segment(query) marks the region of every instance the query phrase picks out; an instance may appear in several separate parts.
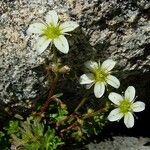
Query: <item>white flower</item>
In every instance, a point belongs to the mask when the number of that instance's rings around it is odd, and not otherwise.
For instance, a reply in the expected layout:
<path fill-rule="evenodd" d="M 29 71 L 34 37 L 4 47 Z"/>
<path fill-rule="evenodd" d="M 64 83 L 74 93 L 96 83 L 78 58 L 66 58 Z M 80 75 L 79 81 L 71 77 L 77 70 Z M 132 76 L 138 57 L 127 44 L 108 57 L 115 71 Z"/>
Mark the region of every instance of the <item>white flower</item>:
<path fill-rule="evenodd" d="M 100 62 L 96 63 L 98 62 L 89 61 L 85 63 L 86 68 L 90 71 L 89 72 L 85 74 L 83 74 L 80 78 L 80 84 L 85 84 L 87 89 L 88 89 L 94 85 L 94 93 L 96 97 L 97 98 L 101 98 L 105 91 L 105 86 L 108 84 L 114 87 L 114 88 L 118 88 L 120 86 L 120 82 L 119 81 L 115 76 L 109 74 L 112 72 L 110 72 L 114 67 L 116 63 L 115 61 L 108 59 L 101 64 L 103 65 L 100 65 Z"/>
<path fill-rule="evenodd" d="M 144 103 L 140 101 L 134 102 L 135 94 L 135 88 L 132 86 L 130 86 L 126 89 L 125 94 L 123 98 L 120 94 L 114 93 L 115 92 L 110 93 L 108 98 L 118 107 L 113 110 L 112 110 L 108 116 L 108 120 L 111 121 L 115 121 L 120 120 L 123 116 L 124 118 L 124 122 L 127 128 L 132 128 L 134 125 L 134 121 L 133 112 L 139 112 L 144 110 L 145 108 L 145 103 Z"/>
<path fill-rule="evenodd" d="M 65 22 L 61 24 L 58 23 L 58 16 L 56 12 L 57 11 L 51 10 L 53 11 L 49 11 L 45 18 L 46 22 L 47 23 L 34 23 L 30 25 L 27 31 L 27 34 L 31 34 L 32 33 L 40 35 L 39 39 L 38 40 L 36 45 L 36 49 L 40 54 L 48 47 L 50 43 L 54 43 L 55 47 L 60 51 L 65 54 L 68 53 L 69 49 L 68 41 L 67 40 L 64 35 L 68 32 L 72 31 L 79 26 L 76 22 L 70 21 Z"/>

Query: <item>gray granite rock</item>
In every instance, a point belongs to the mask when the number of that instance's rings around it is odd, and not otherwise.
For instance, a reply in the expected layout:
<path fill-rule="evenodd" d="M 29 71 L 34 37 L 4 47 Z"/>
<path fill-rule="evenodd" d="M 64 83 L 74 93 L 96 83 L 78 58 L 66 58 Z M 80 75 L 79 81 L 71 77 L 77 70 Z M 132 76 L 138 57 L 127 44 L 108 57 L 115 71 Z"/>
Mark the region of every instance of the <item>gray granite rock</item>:
<path fill-rule="evenodd" d="M 147 146 L 143 145 L 150 141 L 150 139 L 149 138 L 145 138 L 141 137 L 140 138 L 130 137 L 123 137 L 117 136 L 112 138 L 114 139 L 112 140 L 106 140 L 103 142 L 98 143 L 100 144 L 94 144 L 92 143 L 87 146 L 88 150 L 149 150 L 150 148 L 150 146 Z"/>
<path fill-rule="evenodd" d="M 104 60 L 110 57 L 117 61 L 118 61 L 117 67 L 117 71 L 121 73 L 120 78 L 125 80 L 128 75 L 137 75 L 148 73 L 149 77 L 150 61 L 150 53 L 149 49 L 150 45 L 150 30 L 149 11 L 150 3 L 146 0 L 136 0 L 138 1 L 127 0 L 123 1 L 119 0 L 42 0 L 0 0 L 1 9 L 0 32 L 0 48 L 1 46 L 0 55 L 0 106 L 9 105 L 12 107 L 19 106 L 30 109 L 32 100 L 41 95 L 44 91 L 48 89 L 48 83 L 45 75 L 41 68 L 46 59 L 50 59 L 51 53 L 47 49 L 43 54 L 38 56 L 34 48 L 34 44 L 36 41 L 36 36 L 29 37 L 26 35 L 26 31 L 30 23 L 40 20 L 50 9 L 56 9 L 60 15 L 61 20 L 76 20 L 80 25 L 80 29 L 77 30 L 69 40 L 70 46 L 70 51 L 68 55 L 61 55 L 65 63 L 76 64 L 76 69 L 80 69 L 85 61 L 91 59 L 99 59 Z M 150 78 L 148 77 L 145 83 Z"/>

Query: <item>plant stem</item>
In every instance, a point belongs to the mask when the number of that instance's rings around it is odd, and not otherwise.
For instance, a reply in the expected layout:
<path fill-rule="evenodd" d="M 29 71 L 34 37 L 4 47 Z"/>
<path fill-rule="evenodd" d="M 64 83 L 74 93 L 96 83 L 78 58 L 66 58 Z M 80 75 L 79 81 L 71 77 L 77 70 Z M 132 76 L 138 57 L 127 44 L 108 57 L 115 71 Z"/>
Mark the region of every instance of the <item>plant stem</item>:
<path fill-rule="evenodd" d="M 97 114 L 106 112 L 107 110 L 107 108 L 102 108 L 104 109 L 98 109 L 100 110 L 87 114 L 82 116 L 81 119 L 83 119 L 83 120 L 97 115 Z"/>
<path fill-rule="evenodd" d="M 88 98 L 88 96 L 90 92 L 88 91 L 83 98 L 74 111 L 75 112 L 77 112 L 84 104 Z"/>
<path fill-rule="evenodd" d="M 87 97 L 89 93 L 86 93 L 85 96 L 78 105 L 72 114 L 63 120 L 64 121 L 68 120 L 66 121 L 71 122 L 75 119 L 74 117 L 76 116 L 74 116 L 79 109 L 83 106 L 87 99 Z"/>
<path fill-rule="evenodd" d="M 80 109 L 81 105 L 82 107 L 83 105 L 87 99 L 87 97 L 84 97 L 76 108 L 75 111 L 76 112 Z"/>
<path fill-rule="evenodd" d="M 52 98 L 52 97 L 54 94 L 55 89 L 57 85 L 58 77 L 56 77 L 52 83 L 51 88 L 49 92 L 49 94 L 43 106 L 40 111 L 41 113 L 41 114 L 45 112 L 46 111 L 48 107 L 50 102 L 51 102 Z"/>
<path fill-rule="evenodd" d="M 103 113 L 107 111 L 108 111 L 107 106 L 103 108 L 91 113 L 83 115 L 80 119 L 83 120 L 90 118 L 99 114 L 99 113 Z M 65 129 L 62 129 L 61 132 L 62 133 L 66 131 L 71 129 L 72 128 L 76 127 L 78 123 L 77 119 L 75 122 L 70 125 L 70 126 Z"/>

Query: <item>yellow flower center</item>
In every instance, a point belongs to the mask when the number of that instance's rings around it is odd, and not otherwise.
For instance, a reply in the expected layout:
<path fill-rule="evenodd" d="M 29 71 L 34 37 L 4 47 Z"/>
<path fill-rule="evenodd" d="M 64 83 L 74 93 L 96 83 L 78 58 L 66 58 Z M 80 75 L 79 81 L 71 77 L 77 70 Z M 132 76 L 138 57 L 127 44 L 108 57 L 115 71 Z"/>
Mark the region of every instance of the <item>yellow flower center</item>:
<path fill-rule="evenodd" d="M 93 73 L 94 73 L 95 81 L 98 82 L 106 82 L 107 77 L 108 75 L 108 71 L 107 73 L 104 69 L 98 68 L 99 69 L 95 69 Z"/>
<path fill-rule="evenodd" d="M 61 34 L 61 28 L 60 30 L 59 26 L 50 25 L 46 27 L 43 31 L 43 35 L 47 37 L 49 39 L 53 39 L 58 38 Z"/>
<path fill-rule="evenodd" d="M 130 111 L 131 111 L 131 102 L 128 100 L 124 99 L 124 100 L 120 102 L 120 106 L 119 107 L 121 112 L 125 114 L 126 113 Z"/>

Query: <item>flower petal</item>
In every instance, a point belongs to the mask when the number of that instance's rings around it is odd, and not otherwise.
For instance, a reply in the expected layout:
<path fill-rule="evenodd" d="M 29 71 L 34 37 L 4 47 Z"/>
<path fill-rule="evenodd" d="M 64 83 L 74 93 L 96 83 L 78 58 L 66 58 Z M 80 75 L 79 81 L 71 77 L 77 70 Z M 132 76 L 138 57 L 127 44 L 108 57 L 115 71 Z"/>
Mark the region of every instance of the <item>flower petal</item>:
<path fill-rule="evenodd" d="M 72 31 L 79 26 L 76 22 L 72 21 L 68 21 L 63 23 L 60 25 L 60 29 L 61 27 L 63 34 L 64 32 L 68 32 Z"/>
<path fill-rule="evenodd" d="M 40 54 L 47 48 L 51 41 L 50 39 L 46 39 L 45 37 L 40 37 L 37 42 L 36 45 L 36 49 L 39 54 Z"/>
<path fill-rule="evenodd" d="M 121 103 L 119 102 L 123 100 L 123 97 L 121 95 L 114 92 L 111 92 L 108 97 L 114 104 L 119 105 Z"/>
<path fill-rule="evenodd" d="M 93 74 L 89 73 L 87 74 L 83 74 L 80 78 L 79 80 L 80 84 L 90 84 L 94 82 L 93 78 Z"/>
<path fill-rule="evenodd" d="M 54 39 L 54 44 L 58 50 L 65 54 L 68 53 L 69 49 L 69 47 L 67 39 L 62 35 L 61 34 L 58 38 Z"/>
<path fill-rule="evenodd" d="M 107 80 L 106 82 L 110 85 L 114 87 L 115 88 L 119 88 L 120 84 L 120 82 L 116 77 L 112 75 L 108 75 Z"/>
<path fill-rule="evenodd" d="M 127 128 L 132 128 L 134 125 L 134 118 L 131 112 L 128 112 L 126 115 L 125 113 L 124 122 Z"/>
<path fill-rule="evenodd" d="M 58 16 L 56 11 L 52 10 L 50 11 L 49 11 L 45 17 L 46 23 L 49 24 L 57 25 L 58 21 Z"/>
<path fill-rule="evenodd" d="M 126 89 L 125 94 L 125 98 L 129 100 L 129 101 L 133 101 L 135 97 L 135 88 L 132 86 L 130 86 Z"/>
<path fill-rule="evenodd" d="M 97 98 L 103 97 L 101 96 L 103 95 L 105 91 L 105 87 L 104 83 L 97 82 L 94 87 L 94 93 L 96 97 Z"/>
<path fill-rule="evenodd" d="M 89 61 L 85 62 L 85 67 L 91 71 L 95 69 L 98 69 L 98 63 L 93 61 Z"/>
<path fill-rule="evenodd" d="M 131 107 L 134 112 L 140 112 L 144 110 L 145 108 L 145 103 L 141 102 L 142 101 L 138 101 L 134 103 L 133 103 Z"/>
<path fill-rule="evenodd" d="M 35 23 L 31 24 L 27 30 L 27 34 L 32 34 L 33 33 L 38 34 L 42 34 L 42 30 L 46 27 L 44 24 L 40 23 Z"/>
<path fill-rule="evenodd" d="M 108 71 L 112 70 L 114 67 L 116 63 L 116 62 L 110 59 L 106 60 L 102 63 L 102 68 L 107 70 Z"/>
<path fill-rule="evenodd" d="M 123 113 L 121 113 L 119 108 L 115 108 L 117 109 L 112 110 L 108 116 L 109 117 L 107 117 L 109 121 L 115 121 L 119 120 L 123 117 Z"/>

